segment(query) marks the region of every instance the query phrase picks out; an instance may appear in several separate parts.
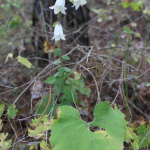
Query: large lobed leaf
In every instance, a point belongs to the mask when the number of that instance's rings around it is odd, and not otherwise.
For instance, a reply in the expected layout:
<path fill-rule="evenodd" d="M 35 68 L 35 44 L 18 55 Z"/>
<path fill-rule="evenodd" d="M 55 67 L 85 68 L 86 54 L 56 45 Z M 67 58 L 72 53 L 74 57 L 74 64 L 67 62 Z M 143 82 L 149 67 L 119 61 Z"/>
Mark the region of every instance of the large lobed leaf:
<path fill-rule="evenodd" d="M 105 129 L 108 134 L 114 141 L 115 142 L 120 143 L 122 145 L 124 140 L 125 140 L 126 123 L 124 119 L 124 117 L 125 117 L 123 113 L 121 113 L 119 109 L 115 108 L 115 110 L 114 111 L 112 107 L 110 107 L 110 103 L 106 101 L 107 102 L 100 103 L 95 106 L 94 111 L 95 120 L 90 124 L 94 126 L 99 126 L 101 128 L 105 128 Z"/>
<path fill-rule="evenodd" d="M 95 118 L 93 122 L 89 124 L 85 122 L 79 117 L 79 113 L 75 108 L 67 106 L 63 106 L 59 107 L 57 116 L 58 118 L 52 121 L 52 125 L 51 125 L 50 129 L 52 129 L 50 140 L 50 142 L 53 148 L 53 150 L 122 150 L 123 148 L 123 142 L 125 141 L 126 123 L 124 120 L 124 116 L 117 108 L 114 110 L 111 108 L 109 102 L 104 102 L 97 105 L 94 110 L 94 114 Z M 90 125 L 97 126 L 104 129 L 106 130 L 100 130 L 93 132 L 89 129 Z"/>

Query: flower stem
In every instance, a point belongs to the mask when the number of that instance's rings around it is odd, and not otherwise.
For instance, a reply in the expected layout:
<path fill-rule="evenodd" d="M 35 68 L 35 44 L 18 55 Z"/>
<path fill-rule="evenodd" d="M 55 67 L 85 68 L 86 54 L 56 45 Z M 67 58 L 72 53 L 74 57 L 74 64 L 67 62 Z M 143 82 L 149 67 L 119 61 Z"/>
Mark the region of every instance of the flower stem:
<path fill-rule="evenodd" d="M 60 52 L 59 56 L 61 61 L 61 68 L 63 66 L 62 61 L 62 56 Z M 60 19 L 61 13 L 58 13 L 58 16 L 57 21 L 61 22 L 60 21 Z M 61 49 L 60 46 L 60 41 L 58 41 L 58 48 Z"/>
<path fill-rule="evenodd" d="M 61 68 L 63 66 L 62 61 L 62 57 L 60 52 L 59 56 L 61 61 Z M 60 41 L 58 41 L 58 47 L 60 50 Z"/>

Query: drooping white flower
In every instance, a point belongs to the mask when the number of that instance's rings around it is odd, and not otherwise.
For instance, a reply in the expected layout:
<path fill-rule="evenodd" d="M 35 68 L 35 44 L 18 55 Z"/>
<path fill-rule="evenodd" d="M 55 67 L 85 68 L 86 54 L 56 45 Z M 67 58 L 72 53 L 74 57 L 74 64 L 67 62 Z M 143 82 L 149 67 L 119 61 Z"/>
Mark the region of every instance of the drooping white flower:
<path fill-rule="evenodd" d="M 79 7 L 81 4 L 81 6 L 86 4 L 88 2 L 85 0 L 72 0 L 74 1 L 74 5 L 72 6 L 75 6 L 76 11 Z"/>
<path fill-rule="evenodd" d="M 56 0 L 55 5 L 51 7 L 48 8 L 53 9 L 54 9 L 54 13 L 57 14 L 60 12 L 64 14 L 66 14 L 65 11 L 67 8 L 65 6 L 65 0 Z"/>
<path fill-rule="evenodd" d="M 55 26 L 54 31 L 54 38 L 53 36 L 52 40 L 55 39 L 55 41 L 60 41 L 60 39 L 65 40 L 65 35 L 63 33 L 63 29 L 61 25 L 62 24 L 57 23 Z"/>

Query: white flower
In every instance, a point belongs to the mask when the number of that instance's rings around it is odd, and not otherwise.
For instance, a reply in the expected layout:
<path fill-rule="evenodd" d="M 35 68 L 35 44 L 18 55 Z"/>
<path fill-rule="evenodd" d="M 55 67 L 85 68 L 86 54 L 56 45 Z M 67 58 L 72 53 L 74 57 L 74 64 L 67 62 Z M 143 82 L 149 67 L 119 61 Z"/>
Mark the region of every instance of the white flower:
<path fill-rule="evenodd" d="M 53 9 L 54 9 L 54 13 L 57 14 L 61 11 L 63 14 L 66 14 L 65 11 L 67 8 L 65 6 L 65 0 L 56 0 L 55 5 L 51 7 L 48 8 Z"/>
<path fill-rule="evenodd" d="M 63 33 L 63 29 L 61 25 L 62 24 L 58 24 L 58 22 L 55 26 L 54 33 L 54 38 L 53 36 L 52 40 L 55 39 L 55 41 L 60 41 L 60 39 L 65 40 L 65 35 Z"/>
<path fill-rule="evenodd" d="M 74 5 L 72 6 L 75 6 L 76 11 L 79 7 L 81 4 L 81 6 L 86 4 L 88 2 L 85 0 L 72 0 L 74 1 Z"/>

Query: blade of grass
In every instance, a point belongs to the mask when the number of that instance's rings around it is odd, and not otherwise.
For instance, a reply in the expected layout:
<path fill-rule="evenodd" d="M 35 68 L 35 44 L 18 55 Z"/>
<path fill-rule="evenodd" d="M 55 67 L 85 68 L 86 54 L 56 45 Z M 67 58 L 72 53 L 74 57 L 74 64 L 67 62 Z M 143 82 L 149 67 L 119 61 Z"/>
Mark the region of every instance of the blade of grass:
<path fill-rule="evenodd" d="M 110 58 L 110 60 L 112 56 L 117 46 L 117 45 L 119 42 L 122 35 L 123 33 L 124 35 L 124 31 L 118 38 L 115 46 L 111 54 Z"/>
<path fill-rule="evenodd" d="M 0 34 L 0 39 L 2 37 L 3 33 L 5 30 L 7 26 L 10 19 L 11 14 L 10 12 L 9 19 L 8 17 L 7 21 Z"/>
<path fill-rule="evenodd" d="M 135 88 L 133 94 L 132 101 L 130 109 L 131 111 L 133 106 L 134 101 L 137 88 L 138 82 L 139 84 L 139 80 L 138 78 L 135 82 Z M 138 70 L 140 70 L 142 65 L 143 55 L 142 56 L 142 57 L 139 63 L 139 66 Z M 140 72 L 138 72 L 138 77 L 140 74 Z"/>
<path fill-rule="evenodd" d="M 132 101 L 130 109 L 131 111 L 133 106 L 134 101 L 137 88 L 138 82 L 139 84 L 139 80 L 138 78 L 135 82 L 135 88 L 133 94 Z M 150 30 L 150 23 L 149 26 L 148 31 L 146 37 L 146 38 L 144 42 L 144 46 L 146 47 L 147 41 L 149 36 Z M 143 56 L 142 54 L 142 58 L 139 64 L 139 66 L 138 70 L 140 70 L 142 65 L 141 66 L 142 62 Z M 138 77 L 140 73 L 138 71 Z"/>
<path fill-rule="evenodd" d="M 113 55 L 114 52 L 116 48 L 118 43 L 119 43 L 121 37 L 125 32 L 126 31 L 122 32 L 120 36 L 118 37 L 117 42 L 112 52 L 109 60 L 110 60 Z M 128 33 L 128 44 L 127 42 L 128 46 L 127 44 L 127 50 L 126 63 L 127 65 L 128 58 L 129 48 L 130 42 L 129 44 L 130 40 L 130 33 Z M 126 80 L 125 82 L 125 86 L 126 100 L 128 106 L 128 85 Z M 127 78 L 127 66 L 124 68 L 126 68 L 125 71 L 125 78 Z M 130 111 L 128 107 L 127 106 L 127 111 Z"/>
<path fill-rule="evenodd" d="M 150 23 L 149 26 L 148 31 L 146 37 L 146 38 L 144 42 L 144 46 L 146 46 L 148 38 L 149 38 L 150 28 Z"/>
<path fill-rule="evenodd" d="M 0 100 L 0 102 L 9 107 L 10 106 L 6 103 Z"/>

